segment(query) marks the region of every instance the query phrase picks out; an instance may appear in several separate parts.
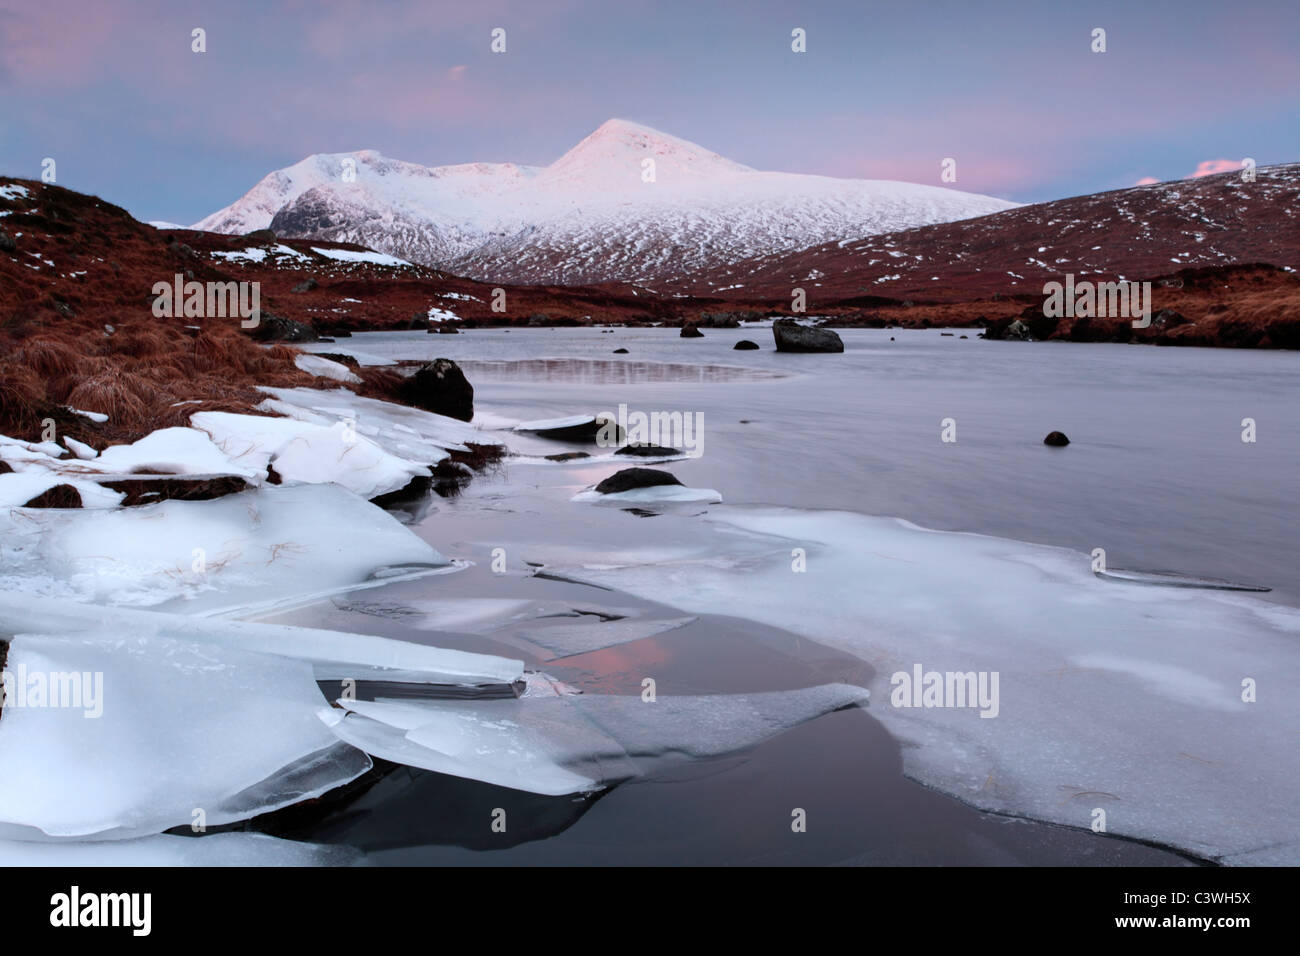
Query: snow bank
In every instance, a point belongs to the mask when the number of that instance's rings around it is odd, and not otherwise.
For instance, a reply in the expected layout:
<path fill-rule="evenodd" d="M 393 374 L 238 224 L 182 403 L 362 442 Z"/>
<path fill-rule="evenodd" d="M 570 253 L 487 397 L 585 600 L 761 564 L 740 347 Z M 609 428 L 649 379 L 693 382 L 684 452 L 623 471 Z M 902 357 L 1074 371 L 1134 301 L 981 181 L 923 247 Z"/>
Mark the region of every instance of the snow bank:
<path fill-rule="evenodd" d="M 316 247 L 310 247 L 314 253 L 326 258 L 333 260 L 352 263 L 362 263 L 392 267 L 411 266 L 410 262 L 387 254 L 370 251 L 354 251 L 338 249 L 327 249 Z"/>

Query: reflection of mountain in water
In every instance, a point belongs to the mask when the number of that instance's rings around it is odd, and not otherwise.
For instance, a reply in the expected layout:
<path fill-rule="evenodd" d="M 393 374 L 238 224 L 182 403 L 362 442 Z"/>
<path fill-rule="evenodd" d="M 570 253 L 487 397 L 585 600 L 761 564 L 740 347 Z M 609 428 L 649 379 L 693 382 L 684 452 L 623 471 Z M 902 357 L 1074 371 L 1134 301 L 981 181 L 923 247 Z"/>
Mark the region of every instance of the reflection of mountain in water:
<path fill-rule="evenodd" d="M 762 381 L 788 377 L 782 373 L 735 366 L 690 364 L 685 363 L 545 358 L 518 360 L 460 360 L 459 364 L 469 378 L 477 382 L 557 381 L 586 384 L 632 384 L 681 382 L 700 383 Z"/>

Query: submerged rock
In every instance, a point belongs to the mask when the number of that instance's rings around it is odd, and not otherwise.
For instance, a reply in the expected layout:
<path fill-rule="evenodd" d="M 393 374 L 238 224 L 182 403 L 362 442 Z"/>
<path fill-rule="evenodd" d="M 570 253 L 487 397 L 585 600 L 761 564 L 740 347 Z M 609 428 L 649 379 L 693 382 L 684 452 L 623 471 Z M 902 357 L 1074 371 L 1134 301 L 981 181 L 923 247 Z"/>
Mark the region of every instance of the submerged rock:
<path fill-rule="evenodd" d="M 733 350 L 757 350 L 761 347 L 756 343 L 750 340 L 740 340 L 733 346 Z"/>
<path fill-rule="evenodd" d="M 437 358 L 432 362 L 425 364 L 403 383 L 400 389 L 401 396 L 407 403 L 431 412 L 468 422 L 473 418 L 473 406 L 474 390 L 457 364 L 449 358 Z"/>
<path fill-rule="evenodd" d="M 1070 444 L 1068 437 L 1063 433 L 1059 431 L 1053 431 L 1044 438 L 1043 444 L 1056 447 L 1062 447 Z"/>
<path fill-rule="evenodd" d="M 788 352 L 844 352 L 842 339 L 832 330 L 798 325 L 793 319 L 777 319 L 772 326 L 777 351 Z"/>
<path fill-rule="evenodd" d="M 589 453 L 585 452 L 567 452 L 543 456 L 547 460 L 561 462 L 584 459 L 591 457 Z"/>
<path fill-rule="evenodd" d="M 601 494 L 612 494 L 640 488 L 682 484 L 674 475 L 662 470 L 645 468 L 626 468 L 601 481 L 594 490 Z"/>

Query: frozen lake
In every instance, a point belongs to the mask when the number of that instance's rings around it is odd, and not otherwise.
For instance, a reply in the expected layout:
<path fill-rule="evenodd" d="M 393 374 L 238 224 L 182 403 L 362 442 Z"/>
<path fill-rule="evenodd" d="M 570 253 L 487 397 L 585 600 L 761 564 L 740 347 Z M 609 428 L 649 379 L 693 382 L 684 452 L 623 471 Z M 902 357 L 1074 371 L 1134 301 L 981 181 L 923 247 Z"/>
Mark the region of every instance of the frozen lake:
<path fill-rule="evenodd" d="M 847 330 L 844 355 L 777 355 L 768 328 L 744 328 L 682 340 L 675 330 L 486 329 L 453 336 L 377 332 L 317 347 L 392 359 L 454 358 L 468 372 L 484 427 L 618 409 L 702 415 L 703 456 L 664 465 L 690 487 L 718 489 L 726 504 L 647 517 L 569 500 L 619 467 L 608 459 L 557 464 L 515 458 L 455 499 L 433 500 L 415 529 L 444 553 L 476 562 L 471 572 L 377 589 L 364 607 L 337 601 L 279 618 L 515 656 L 589 692 L 635 695 L 649 673 L 672 693 L 747 693 L 838 681 L 872 687 L 870 710 L 827 715 L 736 758 L 682 763 L 620 787 L 591 807 L 524 811 L 542 827 L 499 860 L 673 860 L 673 846 L 699 862 L 1159 862 L 1179 859 L 1145 847 L 1092 837 L 1086 828 L 1096 804 L 1117 815 L 1116 831 L 1214 854 L 1253 853 L 1251 814 L 1279 826 L 1294 780 L 1281 755 L 1294 714 L 1233 704 L 1238 674 L 1294 671 L 1293 617 L 1266 620 L 1266 602 L 1241 605 L 1199 591 L 1106 584 L 1088 574 L 1089 551 L 1104 547 L 1111 567 L 1169 571 L 1273 587 L 1263 601 L 1296 604 L 1295 551 L 1287 520 L 1297 463 L 1296 355 L 1047 343 L 988 343 L 933 331 Z M 669 617 L 683 608 L 698 615 L 689 626 L 589 653 L 556 656 L 519 628 L 466 614 L 462 603 L 544 600 Z M 963 724 L 964 713 L 913 726 L 889 708 L 888 670 L 912 660 L 1001 670 L 1011 709 L 1003 720 Z M 328 827 L 302 836 L 358 843 L 402 861 L 461 859 L 454 847 L 484 848 L 447 830 L 411 839 Z M 1207 820 L 1162 811 L 1172 793 L 1193 786 L 1218 806 L 1240 801 L 1241 829 L 1229 839 L 1200 834 Z M 784 841 L 771 816 L 790 801 L 835 807 L 832 843 Z M 419 775 L 386 780 L 369 795 L 373 827 L 418 792 L 444 792 Z M 904 737 L 905 771 L 983 808 L 1070 824 L 1070 831 L 985 816 L 900 777 L 897 735 Z M 1236 775 L 1266 764 L 1279 805 L 1238 793 Z M 735 813 L 740 779 L 776 790 L 766 812 Z M 817 572 L 792 585 L 787 545 L 807 537 Z M 926 528 L 994 535 L 997 541 L 902 531 L 869 515 L 899 516 Z M 583 447 L 500 432 L 518 452 L 533 456 Z M 692 838 L 648 845 L 640 833 L 654 816 Z M 796 755 L 809 747 L 826 755 L 812 775 Z M 1048 431 L 1066 431 L 1073 443 L 1062 450 L 1041 444 Z M 1241 441 L 1243 418 L 1255 419 L 1258 441 Z M 1206 771 L 1237 752 L 1248 766 Z M 498 548 L 511 573 L 487 572 Z M 945 418 L 955 421 L 956 442 L 940 440 Z M 759 342 L 761 351 L 733 351 L 742 337 Z M 1088 732 L 1063 754 L 1081 721 Z M 556 577 L 522 576 L 539 564 Z M 1247 649 L 1221 649 L 1229 634 Z M 1135 741 L 1132 726 L 1154 726 Z"/>

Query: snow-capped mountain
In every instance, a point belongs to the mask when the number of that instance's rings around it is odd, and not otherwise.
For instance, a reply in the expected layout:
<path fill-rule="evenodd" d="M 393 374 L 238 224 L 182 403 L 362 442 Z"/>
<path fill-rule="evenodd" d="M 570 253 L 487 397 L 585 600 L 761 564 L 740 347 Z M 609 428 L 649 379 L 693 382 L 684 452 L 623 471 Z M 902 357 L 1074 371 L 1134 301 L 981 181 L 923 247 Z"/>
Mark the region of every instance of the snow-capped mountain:
<path fill-rule="evenodd" d="M 997 212 L 1016 204 L 936 186 L 756 171 L 691 143 L 628 121 L 611 119 L 548 167 L 482 163 L 429 167 L 388 159 L 373 151 L 315 155 L 266 177 L 241 199 L 195 224 L 196 229 L 237 234 L 269 227 L 282 236 L 355 242 L 417 262 L 482 280 L 526 284 L 585 284 L 617 280 L 649 282 L 688 275 L 752 257 Z"/>

